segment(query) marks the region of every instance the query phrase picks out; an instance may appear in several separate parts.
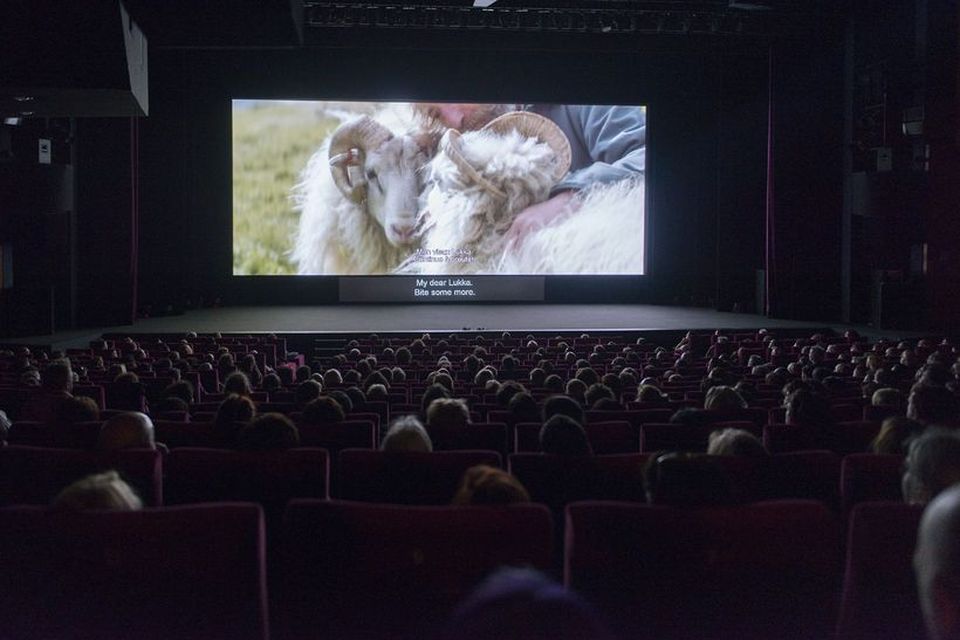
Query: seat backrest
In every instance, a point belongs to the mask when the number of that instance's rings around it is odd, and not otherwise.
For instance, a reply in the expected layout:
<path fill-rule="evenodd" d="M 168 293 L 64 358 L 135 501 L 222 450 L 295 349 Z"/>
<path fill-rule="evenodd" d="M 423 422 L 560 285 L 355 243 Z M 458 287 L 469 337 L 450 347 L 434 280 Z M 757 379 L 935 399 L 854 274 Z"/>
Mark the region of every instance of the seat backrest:
<path fill-rule="evenodd" d="M 806 450 L 772 455 L 766 476 L 768 497 L 780 499 L 794 498 L 819 500 L 833 507 L 839 507 L 839 492 L 841 457 L 832 452 L 824 450 Z"/>
<path fill-rule="evenodd" d="M 858 420 L 838 423 L 832 432 L 828 444 L 830 449 L 841 455 L 869 452 L 871 443 L 878 434 L 880 429 L 880 422 L 862 421 Z"/>
<path fill-rule="evenodd" d="M 841 501 L 845 513 L 849 513 L 852 508 L 861 502 L 874 501 L 896 501 L 902 499 L 901 480 L 902 476 L 904 456 L 898 455 L 885 455 L 865 453 L 846 455 L 842 460 L 841 473 Z"/>
<path fill-rule="evenodd" d="M 521 482 L 530 494 L 532 501 L 545 504 L 558 514 L 568 503 L 580 500 L 608 500 L 645 501 L 643 469 L 649 455 L 634 453 L 628 454 L 567 457 L 534 453 L 520 453 L 509 456 L 509 470 Z"/>
<path fill-rule="evenodd" d="M 328 498 L 329 467 L 327 451 L 322 449 L 300 448 L 274 452 L 245 452 L 207 448 L 178 448 L 171 451 L 165 461 L 165 478 L 164 493 L 167 504 L 179 504 L 226 501 L 247 501 L 260 503 L 270 516 L 280 517 L 287 502 L 294 498 Z"/>
<path fill-rule="evenodd" d="M 186 422 L 177 420 L 154 420 L 154 431 L 155 441 L 164 443 L 169 449 L 184 447 L 211 447 L 223 445 L 214 430 L 214 423 L 197 421 Z"/>
<path fill-rule="evenodd" d="M 441 426 L 435 425 L 426 427 L 435 451 L 460 450 L 489 450 L 498 452 L 502 456 L 507 456 L 507 425 L 503 423 L 477 423 L 459 427 Z"/>
<path fill-rule="evenodd" d="M 544 571 L 550 567 L 552 547 L 550 512 L 541 505 L 524 504 L 501 507 L 420 507 L 364 504 L 335 501 L 297 500 L 288 505 L 283 528 L 282 569 L 283 590 L 278 618 L 297 626 L 283 631 L 290 637 L 426 637 L 431 625 L 447 618 L 455 605 L 491 571 L 505 565 L 531 566 Z"/>
<path fill-rule="evenodd" d="M 923 510 L 921 506 L 892 502 L 872 502 L 856 505 L 850 514 L 844 584 L 836 636 L 838 640 L 863 640 L 881 638 L 896 640 L 910 640 L 924 637 L 924 626 L 912 562 L 919 523 Z"/>
<path fill-rule="evenodd" d="M 90 450 L 96 447 L 102 423 L 98 422 L 82 422 L 70 424 L 48 424 L 40 422 L 16 422 L 11 426 L 7 439 L 10 444 L 30 446 L 85 449 Z"/>
<path fill-rule="evenodd" d="M 729 428 L 741 429 L 753 432 L 756 428 L 753 423 L 748 421 L 734 422 L 736 421 L 705 424 L 657 423 L 648 423 L 642 426 L 640 441 L 641 450 L 648 453 L 662 450 L 677 451 L 706 452 L 710 434 L 714 431 Z"/>
<path fill-rule="evenodd" d="M 640 451 L 640 428 L 637 424 L 622 420 L 611 419 L 605 421 L 597 420 L 587 423 L 584 427 L 593 452 L 598 455 L 607 454 L 619 454 L 636 453 Z"/>
<path fill-rule="evenodd" d="M 337 423 L 329 423 L 321 425 L 311 424 L 301 421 L 297 424 L 301 446 L 306 447 L 325 448 L 333 454 L 347 448 L 361 448 L 376 449 L 379 443 L 376 425 L 370 420 L 349 420 Z"/>
<path fill-rule="evenodd" d="M 47 505 L 68 485 L 88 475 L 113 469 L 117 471 L 126 482 L 131 485 L 147 506 L 160 506 L 162 502 L 162 455 L 159 451 L 150 449 L 130 449 L 113 452 L 99 452 L 69 449 L 22 446 L 0 447 L 0 505 L 22 504 L 37 505 Z"/>
<path fill-rule="evenodd" d="M 0 510 L 0 594 L 4 604 L 3 635 L 12 638 L 143 638 L 149 640 L 228 638 L 263 640 L 268 638 L 263 518 L 257 505 L 227 503 L 126 512 L 106 511 L 67 512 L 37 507 L 13 507 Z"/>
<path fill-rule="evenodd" d="M 348 500 L 397 504 L 441 505 L 450 503 L 466 470 L 473 466 L 484 464 L 496 467 L 502 467 L 502 460 L 499 454 L 493 451 L 450 451 L 423 453 L 419 452 L 387 452 L 367 450 L 347 449 L 339 453 L 338 480 L 335 486 L 336 497 Z"/>
<path fill-rule="evenodd" d="M 565 578 L 567 585 L 599 605 L 614 622 L 621 637 L 698 639 L 703 638 L 743 638 L 749 640 L 779 637 L 815 638 L 828 636 L 833 624 L 839 566 L 839 522 L 824 505 L 809 501 L 779 501 L 740 506 L 691 509 L 610 502 L 584 502 L 567 505 L 566 516 Z"/>

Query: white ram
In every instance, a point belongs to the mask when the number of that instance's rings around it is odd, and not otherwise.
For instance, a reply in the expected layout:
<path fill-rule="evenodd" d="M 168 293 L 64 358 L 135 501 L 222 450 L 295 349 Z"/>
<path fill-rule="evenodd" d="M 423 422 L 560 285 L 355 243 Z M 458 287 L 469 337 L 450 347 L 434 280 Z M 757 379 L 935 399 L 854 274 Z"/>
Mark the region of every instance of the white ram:
<path fill-rule="evenodd" d="M 293 191 L 293 200 L 301 215 L 292 253 L 299 274 L 368 275 L 389 273 L 416 248 L 419 238 L 415 232 L 419 196 L 423 186 L 422 170 L 432 155 L 434 137 L 413 131 L 396 134 L 374 117 L 364 116 L 340 125 L 309 161 Z"/>

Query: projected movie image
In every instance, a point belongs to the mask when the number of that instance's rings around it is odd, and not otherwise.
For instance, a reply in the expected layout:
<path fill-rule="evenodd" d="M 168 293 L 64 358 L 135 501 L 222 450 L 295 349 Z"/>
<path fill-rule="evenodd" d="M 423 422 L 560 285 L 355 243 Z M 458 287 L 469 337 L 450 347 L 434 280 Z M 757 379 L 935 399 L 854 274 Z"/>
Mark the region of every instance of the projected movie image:
<path fill-rule="evenodd" d="M 640 106 L 234 100 L 233 105 L 233 275 L 585 275 L 644 275 L 646 128 L 646 107 Z"/>

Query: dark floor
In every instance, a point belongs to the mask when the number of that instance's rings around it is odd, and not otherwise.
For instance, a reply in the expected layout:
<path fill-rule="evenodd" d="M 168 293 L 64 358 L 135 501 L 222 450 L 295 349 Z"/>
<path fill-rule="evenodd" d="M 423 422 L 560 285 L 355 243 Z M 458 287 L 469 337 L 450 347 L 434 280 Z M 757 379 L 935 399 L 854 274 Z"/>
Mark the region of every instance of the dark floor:
<path fill-rule="evenodd" d="M 629 304 L 582 304 L 578 305 L 534 304 L 444 305 L 359 305 L 239 307 L 195 310 L 182 315 L 144 319 L 131 326 L 102 327 L 5 341 L 11 343 L 46 345 L 59 349 L 84 345 L 91 339 L 107 332 L 168 333 L 192 331 L 199 332 L 275 332 L 279 333 L 455 331 L 467 329 L 526 331 L 587 330 L 755 329 L 759 328 L 820 329 L 826 327 L 845 328 L 835 323 L 821 323 L 774 319 L 752 314 L 736 314 L 700 308 Z M 859 327 L 860 332 L 870 334 L 870 330 Z"/>

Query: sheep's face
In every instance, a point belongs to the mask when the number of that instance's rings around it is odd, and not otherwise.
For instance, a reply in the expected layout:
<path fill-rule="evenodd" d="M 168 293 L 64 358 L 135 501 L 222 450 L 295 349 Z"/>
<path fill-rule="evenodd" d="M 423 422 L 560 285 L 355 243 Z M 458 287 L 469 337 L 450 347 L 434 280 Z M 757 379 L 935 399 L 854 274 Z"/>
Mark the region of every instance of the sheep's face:
<path fill-rule="evenodd" d="M 416 137 L 405 135 L 392 138 L 367 154 L 363 168 L 365 173 L 367 206 L 369 212 L 383 228 L 387 240 L 395 247 L 405 247 L 413 244 L 416 238 L 416 228 L 418 208 L 418 198 L 423 185 L 421 170 L 429 160 L 428 149 Z"/>

